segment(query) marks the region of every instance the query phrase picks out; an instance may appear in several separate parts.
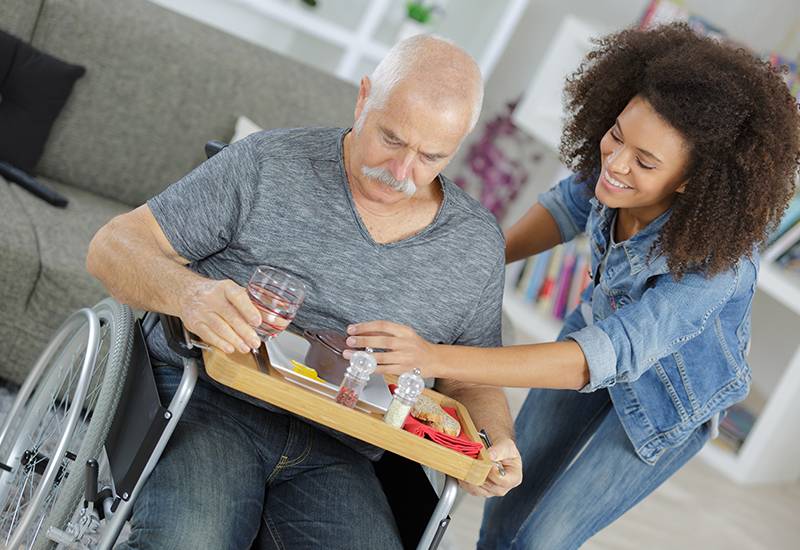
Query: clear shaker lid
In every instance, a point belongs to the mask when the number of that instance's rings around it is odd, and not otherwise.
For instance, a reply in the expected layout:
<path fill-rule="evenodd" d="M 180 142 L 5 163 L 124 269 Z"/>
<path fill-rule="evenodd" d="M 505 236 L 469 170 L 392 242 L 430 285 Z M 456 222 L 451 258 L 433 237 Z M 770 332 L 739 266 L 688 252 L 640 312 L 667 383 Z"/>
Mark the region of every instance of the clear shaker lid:
<path fill-rule="evenodd" d="M 403 373 L 399 376 L 395 393 L 401 397 L 412 400 L 414 400 L 420 395 L 424 388 L 425 384 L 419 369 L 416 368 L 412 371 Z"/>
<path fill-rule="evenodd" d="M 377 367 L 377 363 L 373 355 L 374 354 L 359 350 L 354 352 L 350 360 L 350 365 L 347 369 L 347 373 L 356 378 L 362 380 L 368 379 Z"/>

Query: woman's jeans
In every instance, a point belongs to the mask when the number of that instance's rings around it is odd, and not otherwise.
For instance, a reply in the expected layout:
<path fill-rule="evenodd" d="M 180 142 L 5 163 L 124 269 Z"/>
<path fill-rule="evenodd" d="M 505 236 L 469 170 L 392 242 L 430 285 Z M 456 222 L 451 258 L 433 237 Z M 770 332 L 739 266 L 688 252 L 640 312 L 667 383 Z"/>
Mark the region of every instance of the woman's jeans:
<path fill-rule="evenodd" d="M 268 411 L 221 392 L 200 378 L 183 415 L 160 460 L 134 504 L 129 541 L 116 548 L 145 548 L 177 550 L 272 549 L 395 549 L 401 546 L 393 516 L 370 461 L 345 445 L 292 416 Z M 181 370 L 170 367 L 159 367 L 154 370 L 162 402 L 169 403 L 181 379 Z"/>
<path fill-rule="evenodd" d="M 593 535 L 611 523 L 653 491 L 700 450 L 708 438 L 708 426 L 702 425 L 682 446 L 666 451 L 652 467 L 638 458 L 614 410 L 607 390 L 586 393 L 564 390 L 531 390 L 516 420 L 515 427 L 523 465 L 523 483 L 503 497 L 486 500 L 478 549 L 531 549 L 564 550 L 577 548 Z"/>

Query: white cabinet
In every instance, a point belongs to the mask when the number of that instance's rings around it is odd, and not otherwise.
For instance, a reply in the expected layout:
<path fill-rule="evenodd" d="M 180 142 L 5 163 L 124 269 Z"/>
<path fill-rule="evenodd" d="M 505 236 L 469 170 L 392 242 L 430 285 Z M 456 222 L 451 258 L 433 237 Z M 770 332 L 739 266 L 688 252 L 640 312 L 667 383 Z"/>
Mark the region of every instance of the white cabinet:
<path fill-rule="evenodd" d="M 311 8 L 296 0 L 150 0 L 156 3 L 340 77 L 357 84 L 362 76 L 369 74 L 388 50 L 407 29 L 406 0 L 319 0 L 317 7 Z M 500 0 L 489 2 L 481 0 L 437 0 L 436 4 L 443 8 L 424 29 L 452 40 L 471 54 L 479 64 L 485 79 L 489 77 L 529 0 Z"/>
<path fill-rule="evenodd" d="M 700 454 L 703 458 L 730 478 L 740 483 L 791 482 L 800 478 L 800 277 L 766 262 L 762 263 L 752 314 L 752 339 L 748 359 L 753 375 L 751 393 L 745 401 L 746 407 L 757 415 L 756 422 L 738 452 L 734 453 L 715 444 L 707 444 Z M 518 344 L 553 341 L 560 330 L 561 323 L 527 302 L 507 284 L 503 309 Z"/>

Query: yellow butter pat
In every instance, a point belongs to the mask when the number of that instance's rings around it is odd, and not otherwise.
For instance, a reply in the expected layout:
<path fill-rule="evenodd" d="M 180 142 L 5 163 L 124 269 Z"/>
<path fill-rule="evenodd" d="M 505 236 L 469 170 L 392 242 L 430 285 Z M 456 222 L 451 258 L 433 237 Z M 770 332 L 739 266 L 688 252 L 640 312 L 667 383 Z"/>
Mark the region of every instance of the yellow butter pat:
<path fill-rule="evenodd" d="M 289 360 L 293 367 L 293 371 L 303 376 L 322 382 L 324 381 L 318 374 L 315 369 L 307 366 L 294 360 Z"/>

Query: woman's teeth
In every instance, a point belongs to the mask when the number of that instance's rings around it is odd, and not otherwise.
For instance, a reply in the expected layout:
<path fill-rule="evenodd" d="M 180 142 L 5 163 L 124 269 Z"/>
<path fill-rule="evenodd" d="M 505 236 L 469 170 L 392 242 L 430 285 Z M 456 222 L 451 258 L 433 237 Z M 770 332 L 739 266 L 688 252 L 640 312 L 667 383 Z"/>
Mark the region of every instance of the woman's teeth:
<path fill-rule="evenodd" d="M 631 187 L 625 185 L 612 178 L 606 173 L 605 176 L 606 181 L 611 185 L 617 188 L 624 189 L 631 189 Z"/>

